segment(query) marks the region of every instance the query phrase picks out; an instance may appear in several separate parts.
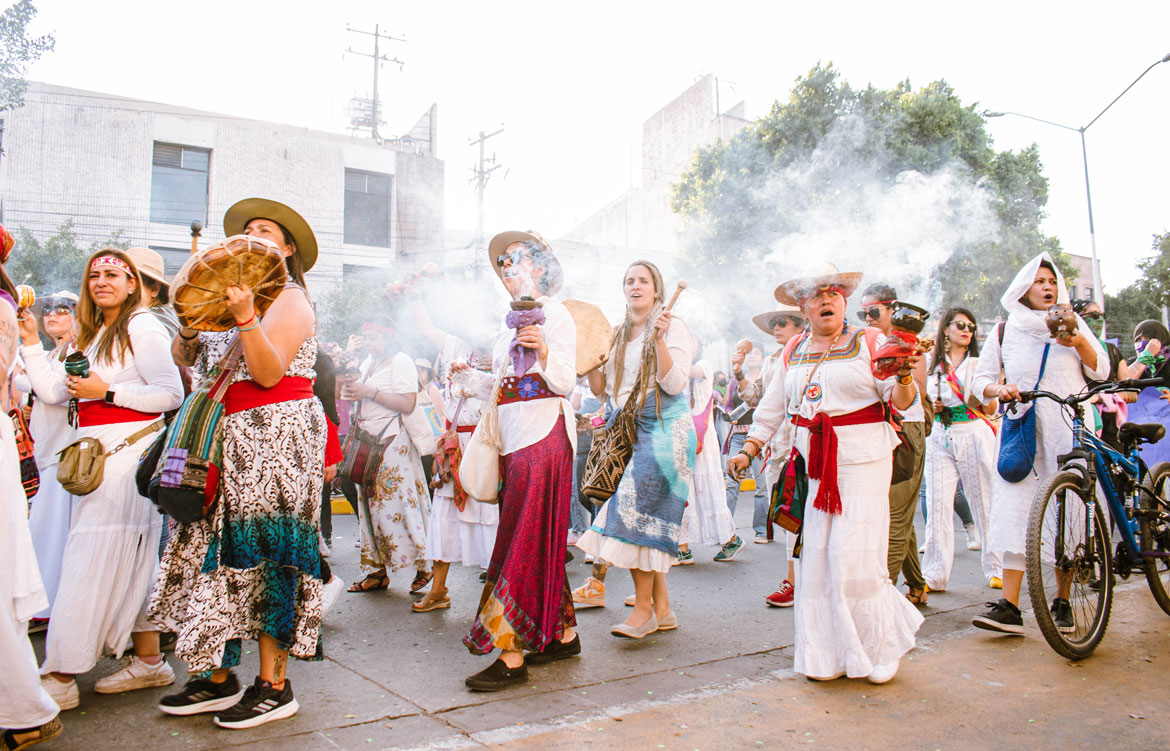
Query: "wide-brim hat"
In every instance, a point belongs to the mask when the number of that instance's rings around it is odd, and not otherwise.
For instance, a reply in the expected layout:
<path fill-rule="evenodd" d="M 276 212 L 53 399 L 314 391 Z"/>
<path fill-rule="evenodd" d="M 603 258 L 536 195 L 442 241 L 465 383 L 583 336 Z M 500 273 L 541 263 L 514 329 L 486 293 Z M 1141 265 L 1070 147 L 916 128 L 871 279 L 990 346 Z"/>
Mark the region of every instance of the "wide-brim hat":
<path fill-rule="evenodd" d="M 152 249 L 145 247 L 131 247 L 124 252 L 133 260 L 138 269 L 141 276 L 150 278 L 169 288 L 169 283 L 165 276 L 165 268 L 162 256 Z"/>
<path fill-rule="evenodd" d="M 802 318 L 802 312 L 797 306 L 780 303 L 775 310 L 765 312 L 756 315 L 752 317 L 752 321 L 756 326 L 769 335 L 773 334 L 773 320 L 777 317 L 782 315 Z"/>
<path fill-rule="evenodd" d="M 77 294 L 67 290 L 62 290 L 52 294 L 38 297 L 31 309 L 34 314 L 39 317 L 43 316 L 43 312 L 45 305 L 51 301 L 68 300 L 75 309 L 80 299 Z"/>
<path fill-rule="evenodd" d="M 548 288 L 542 291 L 543 295 L 551 296 L 561 289 L 563 278 L 563 274 L 560 264 L 551 248 L 541 235 L 533 231 L 513 231 L 500 232 L 492 238 L 488 248 L 490 265 L 499 278 L 503 283 L 503 269 L 498 265 L 497 261 L 506 251 L 508 247 L 517 242 L 533 242 L 547 252 L 550 268 L 548 268 L 549 284 Z"/>
<path fill-rule="evenodd" d="M 840 287 L 845 297 L 849 297 L 859 285 L 863 276 L 861 272 L 840 272 L 834 264 L 826 263 L 823 268 L 812 274 L 796 278 L 782 283 L 776 288 L 774 295 L 778 302 L 799 307 L 802 299 L 809 299 L 817 290 L 829 287 Z"/>
<path fill-rule="evenodd" d="M 284 204 L 270 199 L 252 197 L 244 199 L 231 206 L 224 215 L 223 224 L 225 235 L 229 237 L 243 233 L 248 223 L 255 219 L 267 219 L 283 226 L 292 237 L 305 271 L 311 269 L 318 259 L 318 246 L 316 237 L 306 220 L 296 211 Z"/>

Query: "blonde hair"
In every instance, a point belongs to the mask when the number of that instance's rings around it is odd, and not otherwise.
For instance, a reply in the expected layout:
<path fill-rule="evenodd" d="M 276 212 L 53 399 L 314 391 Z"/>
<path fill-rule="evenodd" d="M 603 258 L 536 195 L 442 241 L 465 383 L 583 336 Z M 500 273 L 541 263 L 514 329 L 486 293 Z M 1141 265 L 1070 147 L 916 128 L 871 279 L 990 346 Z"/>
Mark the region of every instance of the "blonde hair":
<path fill-rule="evenodd" d="M 123 251 L 116 248 L 105 248 L 93 254 L 86 262 L 81 284 L 81 293 L 76 309 L 77 332 L 76 343 L 77 351 L 84 352 L 97 339 L 96 359 L 109 363 L 123 357 L 127 351 L 133 352 L 128 330 L 128 324 L 131 317 L 142 305 L 143 284 L 135 262 Z M 104 325 L 104 315 L 91 296 L 88 283 L 92 263 L 96 258 L 107 255 L 114 257 L 127 264 L 132 271 L 131 279 L 135 282 L 135 287 L 123 302 L 117 318 L 98 338 L 98 333 Z"/>
<path fill-rule="evenodd" d="M 613 394 L 616 396 L 620 389 L 624 370 L 624 359 L 626 347 L 629 341 L 630 331 L 633 325 L 629 308 L 627 304 L 624 320 L 614 329 L 610 352 L 610 359 L 614 364 L 614 375 Z M 654 304 L 647 319 L 647 326 L 656 318 L 664 302 L 664 285 L 662 275 L 657 266 L 651 262 L 643 260 L 637 260 L 627 266 L 626 275 L 634 266 L 644 266 L 650 273 L 655 287 Z M 649 364 L 652 369 L 656 364 L 656 358 L 653 347 L 650 347 L 654 362 Z M 640 400 L 644 403 L 644 392 Z M 643 370 L 648 365 L 644 361 Z M 622 278 L 624 286 L 625 273 Z"/>

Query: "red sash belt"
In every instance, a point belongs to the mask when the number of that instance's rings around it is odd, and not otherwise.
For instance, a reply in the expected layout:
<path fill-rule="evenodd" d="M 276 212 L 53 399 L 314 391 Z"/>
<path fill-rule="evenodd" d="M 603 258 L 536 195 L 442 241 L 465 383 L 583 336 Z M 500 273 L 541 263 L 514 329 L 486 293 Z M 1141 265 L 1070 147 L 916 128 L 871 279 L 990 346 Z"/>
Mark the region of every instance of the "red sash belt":
<path fill-rule="evenodd" d="M 455 428 L 457 433 L 474 433 L 477 425 L 460 425 Z"/>
<path fill-rule="evenodd" d="M 120 423 L 152 421 L 160 417 L 162 413 L 148 413 L 107 403 L 102 400 L 79 401 L 78 408 L 79 423 L 80 427 L 88 427 Z"/>
<path fill-rule="evenodd" d="M 265 388 L 250 380 L 235 382 L 228 387 L 223 401 L 226 414 L 232 414 L 270 404 L 314 398 L 313 380 L 308 378 L 286 376 L 271 388 Z"/>
<path fill-rule="evenodd" d="M 819 411 L 811 420 L 797 415 L 793 420 L 795 426 L 810 428 L 810 455 L 808 459 L 808 471 L 810 478 L 821 480 L 813 508 L 829 514 L 840 514 L 842 509 L 837 479 L 838 445 L 835 427 L 885 422 L 886 418 L 883 403 L 877 402 L 866 407 L 843 415 L 831 416 Z"/>
<path fill-rule="evenodd" d="M 561 396 L 551 391 L 542 375 L 538 373 L 532 373 L 522 376 L 507 376 L 502 379 L 497 402 L 502 405 L 518 402 L 549 398 L 557 398 Z"/>

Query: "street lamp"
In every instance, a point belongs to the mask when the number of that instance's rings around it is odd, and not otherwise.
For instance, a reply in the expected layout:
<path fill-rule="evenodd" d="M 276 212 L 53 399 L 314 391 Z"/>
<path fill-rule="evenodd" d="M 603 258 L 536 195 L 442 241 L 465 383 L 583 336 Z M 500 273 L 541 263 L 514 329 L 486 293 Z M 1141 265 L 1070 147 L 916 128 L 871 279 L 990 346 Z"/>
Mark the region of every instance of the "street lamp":
<path fill-rule="evenodd" d="M 983 111 L 983 117 L 1001 117 L 1007 115 L 1012 115 L 1079 133 L 1082 147 L 1090 236 L 1091 260 L 1095 302 L 1104 310 L 1104 301 L 1099 263 L 1095 240 L 1095 230 L 1092 211 L 1085 132 L 1092 125 L 1153 68 L 1162 63 L 1170 62 L 1170 53 L 1147 67 L 1141 74 L 1090 121 L 1085 125 L 1078 128 L 1013 111 Z"/>

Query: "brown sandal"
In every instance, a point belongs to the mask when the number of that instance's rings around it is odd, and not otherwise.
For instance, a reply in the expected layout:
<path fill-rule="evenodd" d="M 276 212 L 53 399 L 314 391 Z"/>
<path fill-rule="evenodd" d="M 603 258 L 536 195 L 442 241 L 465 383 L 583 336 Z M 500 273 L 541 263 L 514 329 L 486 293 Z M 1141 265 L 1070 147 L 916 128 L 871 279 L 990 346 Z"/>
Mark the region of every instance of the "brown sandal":
<path fill-rule="evenodd" d="M 346 592 L 361 593 L 388 589 L 389 583 L 389 576 L 386 574 L 369 574 L 362 580 L 352 583 Z"/>
<path fill-rule="evenodd" d="M 432 572 L 418 571 L 412 582 L 410 589 L 411 594 L 417 593 L 429 584 L 433 577 Z"/>
<path fill-rule="evenodd" d="M 917 589 L 910 586 L 905 594 L 906 598 L 914 605 L 926 605 L 928 599 L 927 588 Z"/>
<path fill-rule="evenodd" d="M 418 602 L 410 604 L 413 612 L 427 612 L 439 609 L 449 608 L 451 604 L 451 600 L 448 596 L 448 589 L 445 587 L 437 590 L 433 588 Z"/>

